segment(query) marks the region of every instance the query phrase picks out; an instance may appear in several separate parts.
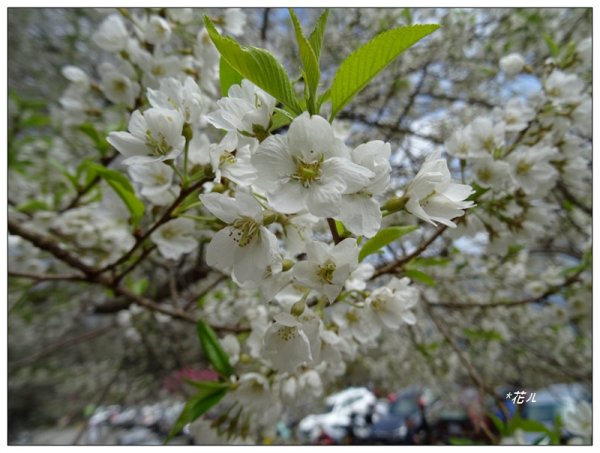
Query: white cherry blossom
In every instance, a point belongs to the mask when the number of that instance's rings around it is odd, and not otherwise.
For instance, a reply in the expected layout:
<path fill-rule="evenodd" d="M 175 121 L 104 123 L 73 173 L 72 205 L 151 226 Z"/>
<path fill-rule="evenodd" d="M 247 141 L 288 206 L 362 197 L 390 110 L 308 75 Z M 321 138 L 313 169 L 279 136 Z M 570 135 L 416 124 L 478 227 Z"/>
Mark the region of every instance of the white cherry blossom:
<path fill-rule="evenodd" d="M 441 158 L 439 152 L 429 156 L 413 180 L 407 188 L 406 193 L 408 200 L 405 207 L 408 212 L 434 225 L 438 222 L 453 228 L 457 226 L 451 219 L 464 215 L 464 210 L 474 205 L 473 201 L 463 201 L 474 191 L 469 185 L 453 183 L 451 177 L 446 160 Z"/>
<path fill-rule="evenodd" d="M 271 136 L 262 142 L 252 157 L 252 164 L 259 170 L 256 185 L 266 191 L 269 203 L 277 210 L 283 213 L 296 213 L 306 208 L 311 214 L 322 217 L 336 217 L 340 212 L 340 203 L 344 192 L 352 193 L 367 185 L 375 173 L 368 169 L 351 161 L 346 149 L 334 135 L 331 125 L 322 117 L 315 115 L 311 116 L 306 112 L 293 120 L 286 136 Z"/>
<path fill-rule="evenodd" d="M 175 159 L 183 151 L 185 140 L 182 134 L 183 122 L 183 117 L 179 111 L 159 108 L 150 108 L 142 114 L 138 109 L 132 114 L 129 123 L 129 132 L 111 132 L 106 140 L 127 158 L 122 162 L 127 165 L 148 163 Z"/>
<path fill-rule="evenodd" d="M 301 323 L 291 315 L 286 313 L 280 313 L 274 316 L 275 322 L 269 327 L 265 333 L 262 354 L 265 359 L 269 360 L 274 368 L 282 372 L 293 372 L 299 365 L 312 361 L 310 342 L 302 327 Z"/>
<path fill-rule="evenodd" d="M 386 286 L 375 289 L 366 300 L 369 315 L 384 328 L 395 330 L 403 323 L 412 325 L 416 323 L 416 319 L 410 309 L 416 305 L 419 299 L 419 292 L 415 287 L 409 286 L 410 280 L 406 277 L 399 279 L 394 277 Z"/>
<path fill-rule="evenodd" d="M 307 244 L 307 260 L 297 263 L 294 267 L 294 277 L 297 282 L 309 288 L 315 289 L 320 293 L 325 294 L 330 302 L 333 302 L 339 294 L 350 274 L 358 265 L 358 248 L 355 239 L 348 238 L 333 246 L 320 242 L 315 242 Z"/>
<path fill-rule="evenodd" d="M 272 250 L 278 246 L 275 236 L 268 229 L 263 226 L 263 211 L 259 203 L 250 195 L 239 191 L 233 199 L 224 194 L 212 193 L 200 195 L 201 201 L 208 210 L 228 225 L 215 234 L 207 248 L 206 260 L 209 265 L 226 272 L 231 272 L 235 280 L 241 283 L 248 281 L 259 282 L 264 276 L 266 271 L 272 260 Z"/>
<path fill-rule="evenodd" d="M 165 223 L 156 229 L 150 236 L 151 240 L 157 245 L 160 252 L 165 258 L 177 260 L 184 254 L 189 253 L 198 247 L 198 241 L 193 237 L 195 229 L 195 224 L 193 220 L 185 218 L 176 218 Z"/>

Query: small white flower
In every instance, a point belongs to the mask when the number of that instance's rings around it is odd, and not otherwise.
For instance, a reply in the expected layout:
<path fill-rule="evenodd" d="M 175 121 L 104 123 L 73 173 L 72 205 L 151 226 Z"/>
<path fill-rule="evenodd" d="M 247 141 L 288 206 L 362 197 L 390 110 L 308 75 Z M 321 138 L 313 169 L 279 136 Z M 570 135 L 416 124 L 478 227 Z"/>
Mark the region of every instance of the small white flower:
<path fill-rule="evenodd" d="M 525 60 L 520 54 L 516 53 L 512 53 L 500 59 L 499 63 L 502 70 L 506 72 L 508 76 L 514 76 L 518 74 L 522 71 L 525 64 Z"/>
<path fill-rule="evenodd" d="M 457 226 L 451 219 L 464 215 L 464 210 L 474 205 L 473 201 L 463 201 L 474 191 L 470 186 L 451 182 L 451 176 L 445 159 L 440 158 L 439 151 L 429 156 L 416 176 L 407 188 L 406 193 L 408 200 L 406 204 L 406 210 L 416 216 L 434 225 L 438 222 L 453 228 Z"/>
<path fill-rule="evenodd" d="M 490 187 L 495 190 L 498 191 L 503 189 L 509 177 L 509 164 L 505 162 L 495 160 L 490 156 L 477 160 L 472 170 L 475 179 L 479 185 L 485 188 Z"/>
<path fill-rule="evenodd" d="M 251 153 L 249 144 L 240 146 L 235 133 L 229 132 L 221 141 L 219 144 L 213 144 L 209 146 L 210 159 L 215 177 L 214 181 L 220 183 L 222 177 L 226 177 L 242 187 L 248 187 L 256 178 L 256 170 L 251 163 Z"/>
<path fill-rule="evenodd" d="M 286 313 L 280 313 L 274 317 L 275 321 L 265 332 L 262 356 L 270 361 L 273 367 L 279 371 L 284 372 L 292 372 L 300 365 L 312 360 L 309 340 L 302 328 L 302 324 L 295 318 L 291 315 Z"/>
<path fill-rule="evenodd" d="M 558 177 L 558 171 L 548 161 L 558 154 L 557 150 L 541 144 L 531 147 L 520 146 L 508 156 L 507 160 L 510 165 L 510 174 L 515 184 L 523 189 L 528 195 L 535 196 L 543 196 L 553 187 Z"/>
<path fill-rule="evenodd" d="M 381 332 L 381 327 L 367 311 L 367 309 L 338 303 L 333 306 L 331 310 L 332 319 L 339 328 L 339 334 L 342 338 L 353 339 L 363 344 L 369 343 L 379 336 Z"/>
<path fill-rule="evenodd" d="M 159 16 L 153 14 L 145 24 L 144 29 L 144 34 L 145 40 L 149 43 L 154 45 L 158 45 L 163 44 L 169 41 L 171 34 L 171 28 L 169 24 L 166 20 Z"/>
<path fill-rule="evenodd" d="M 331 303 L 334 301 L 339 294 L 350 274 L 358 265 L 358 249 L 355 238 L 348 238 L 333 246 L 320 242 L 315 242 L 307 244 L 307 260 L 298 263 L 293 267 L 294 277 L 298 283 L 315 290 L 326 295 Z"/>
<path fill-rule="evenodd" d="M 129 36 L 124 22 L 120 15 L 114 14 L 107 17 L 102 23 L 99 28 L 92 37 L 92 40 L 102 49 L 109 52 L 119 52 L 127 47 L 129 39 Z"/>
<path fill-rule="evenodd" d="M 352 272 L 349 278 L 345 284 L 345 288 L 348 290 L 356 290 L 361 291 L 365 289 L 367 285 L 366 281 L 370 279 L 374 273 L 375 269 L 370 263 L 363 262 L 359 264 L 357 268 Z"/>
<path fill-rule="evenodd" d="M 238 8 L 228 8 L 225 12 L 224 18 L 224 22 L 222 26 L 225 32 L 232 35 L 237 36 L 241 35 L 243 33 L 246 22 L 246 15 L 242 9 Z"/>
<path fill-rule="evenodd" d="M 140 87 L 138 83 L 134 81 L 135 77 L 135 69 L 128 63 L 124 62 L 118 68 L 109 63 L 102 63 L 99 67 L 99 72 L 101 79 L 100 86 L 107 99 L 116 104 L 123 103 L 130 109 L 134 107 L 136 99 L 140 92 Z"/>
<path fill-rule="evenodd" d="M 576 74 L 568 74 L 559 70 L 554 70 L 546 80 L 544 84 L 545 94 L 552 100 L 553 104 L 559 106 L 565 104 L 578 104 L 582 101 L 581 96 L 584 89 L 584 83 Z"/>
<path fill-rule="evenodd" d="M 419 291 L 414 287 L 409 286 L 410 280 L 407 278 L 398 279 L 394 277 L 387 286 L 375 289 L 366 300 L 366 305 L 369 310 L 369 314 L 383 327 L 393 330 L 397 330 L 402 322 L 412 325 L 416 323 L 416 319 L 410 309 L 416 305 L 419 299 Z"/>
<path fill-rule="evenodd" d="M 157 245 L 160 252 L 165 258 L 177 260 L 184 254 L 189 253 L 198 247 L 198 242 L 193 236 L 195 226 L 193 220 L 185 218 L 177 218 L 167 222 L 156 229 L 150 236 L 151 240 Z"/>
<path fill-rule="evenodd" d="M 81 68 L 71 65 L 67 65 L 62 68 L 62 72 L 63 76 L 71 82 L 77 93 L 82 94 L 88 91 L 90 87 L 90 80 L 88 76 Z"/>
<path fill-rule="evenodd" d="M 267 409 L 272 403 L 273 397 L 268 380 L 262 374 L 252 372 L 242 374 L 238 382 L 239 385 L 232 395 L 233 399 L 240 402 L 242 406 L 250 411 L 261 411 Z"/>
<path fill-rule="evenodd" d="M 352 193 L 366 186 L 375 174 L 367 168 L 352 162 L 343 144 L 335 138 L 331 125 L 323 118 L 316 115 L 310 116 L 306 112 L 293 120 L 286 136 L 271 136 L 262 142 L 252 157 L 252 164 L 259 170 L 256 185 L 266 191 L 269 203 L 277 210 L 283 213 L 296 213 L 306 208 L 311 214 L 322 217 L 336 217 L 340 212 L 340 204 L 343 193 Z"/>
<path fill-rule="evenodd" d="M 500 122 L 494 125 L 490 118 L 477 118 L 469 124 L 469 133 L 471 141 L 472 157 L 484 157 L 491 154 L 497 149 L 502 149 L 505 144 L 505 126 L 503 122 Z"/>
<path fill-rule="evenodd" d="M 240 85 L 233 85 L 229 88 L 228 96 L 217 101 L 217 110 L 212 112 L 207 115 L 207 119 L 211 124 L 220 129 L 246 134 L 260 138 L 266 133 L 269 127 L 276 101 L 273 97 L 244 78 Z"/>
<path fill-rule="evenodd" d="M 236 281 L 243 283 L 247 281 L 259 282 L 264 276 L 266 271 L 272 260 L 272 249 L 276 249 L 277 241 L 274 235 L 263 226 L 263 211 L 260 205 L 251 195 L 238 191 L 234 199 L 222 194 L 212 193 L 200 195 L 201 201 L 210 212 L 228 225 L 216 233 L 208 246 L 206 258 L 209 265 L 226 272 L 232 271 L 232 275 Z"/>
<path fill-rule="evenodd" d="M 563 421 L 566 429 L 573 434 L 580 436 L 587 440 L 591 438 L 593 429 L 592 420 L 592 407 L 588 402 L 581 400 L 576 403 L 576 406 L 568 410 Z"/>
<path fill-rule="evenodd" d="M 183 120 L 181 113 L 177 111 L 157 108 L 151 108 L 142 113 L 137 109 L 131 116 L 128 128 L 130 132 L 111 132 L 106 140 L 127 158 L 122 162 L 127 165 L 147 163 L 175 159 L 182 152 L 185 144 L 185 139 L 182 134 Z"/>
<path fill-rule="evenodd" d="M 365 185 L 358 189 L 354 188 L 346 190 L 342 198 L 338 218 L 343 222 L 345 227 L 354 234 L 372 237 L 380 230 L 382 216 L 379 203 L 372 196 L 382 193 L 387 187 L 390 180 L 391 167 L 389 160 L 391 153 L 390 145 L 381 141 L 372 141 L 367 143 L 360 145 L 351 152 L 351 157 L 353 162 L 373 172 L 373 175 Z"/>
<path fill-rule="evenodd" d="M 528 124 L 535 116 L 535 111 L 527 105 L 524 105 L 522 99 L 518 98 L 512 98 L 505 107 L 503 119 L 505 123 L 505 130 L 508 132 L 518 132 L 526 128 Z"/>
<path fill-rule="evenodd" d="M 155 90 L 151 88 L 148 89 L 148 100 L 153 107 L 178 110 L 182 115 L 185 123 L 198 124 L 203 110 L 203 106 L 202 97 L 200 89 L 196 83 L 191 77 L 187 77 L 183 83 L 172 77 L 161 79 L 159 89 Z"/>
<path fill-rule="evenodd" d="M 173 201 L 179 194 L 180 190 L 180 186 L 172 186 L 172 181 L 174 170 L 167 165 L 161 162 L 156 162 L 147 164 L 133 165 L 129 166 L 128 171 L 133 181 L 141 184 L 140 194 L 158 206 L 163 206 Z"/>

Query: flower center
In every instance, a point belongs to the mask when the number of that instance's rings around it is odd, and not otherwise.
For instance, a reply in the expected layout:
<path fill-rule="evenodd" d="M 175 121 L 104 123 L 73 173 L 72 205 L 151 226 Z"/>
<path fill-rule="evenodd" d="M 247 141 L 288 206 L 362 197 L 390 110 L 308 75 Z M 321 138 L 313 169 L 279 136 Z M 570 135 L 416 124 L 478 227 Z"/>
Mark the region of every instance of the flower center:
<path fill-rule="evenodd" d="M 481 168 L 477 173 L 477 174 L 479 178 L 482 182 L 489 182 L 491 178 L 492 174 L 489 168 Z"/>
<path fill-rule="evenodd" d="M 379 312 L 383 311 L 385 307 L 387 301 L 379 298 L 375 298 L 371 303 L 371 307 L 374 311 Z"/>
<path fill-rule="evenodd" d="M 349 324 L 354 324 L 358 322 L 359 320 L 359 318 L 357 314 L 353 311 L 348 311 L 347 313 L 346 311 L 345 317 Z"/>
<path fill-rule="evenodd" d="M 235 156 L 232 152 L 228 151 L 224 151 L 219 157 L 219 166 L 222 166 L 226 164 L 235 164 L 237 160 Z"/>
<path fill-rule="evenodd" d="M 323 265 L 318 268 L 317 276 L 328 284 L 332 284 L 333 280 L 333 275 L 336 269 L 336 264 L 329 260 Z"/>
<path fill-rule="evenodd" d="M 287 342 L 294 339 L 297 335 L 298 334 L 297 329 L 296 327 L 284 326 L 278 330 L 278 336 L 283 340 Z"/>
<path fill-rule="evenodd" d="M 523 160 L 518 163 L 518 164 L 516 168 L 516 172 L 521 175 L 526 174 L 531 170 L 532 166 L 528 161 Z"/>
<path fill-rule="evenodd" d="M 155 155 L 163 156 L 170 152 L 173 148 L 167 141 L 162 133 L 158 133 L 158 139 L 153 136 L 151 130 L 146 130 L 146 140 L 145 145 L 152 149 Z"/>
<path fill-rule="evenodd" d="M 296 165 L 296 173 L 292 174 L 292 179 L 298 180 L 307 189 L 310 185 L 321 178 L 322 172 L 320 167 L 323 160 L 323 156 L 321 156 L 319 160 L 308 163 L 299 158 L 294 158 Z"/>
<path fill-rule="evenodd" d="M 232 225 L 235 230 L 235 234 L 233 230 L 230 235 L 233 239 L 240 247 L 244 247 L 251 243 L 254 239 L 258 235 L 260 226 L 255 220 L 249 217 L 242 217 L 235 220 Z"/>

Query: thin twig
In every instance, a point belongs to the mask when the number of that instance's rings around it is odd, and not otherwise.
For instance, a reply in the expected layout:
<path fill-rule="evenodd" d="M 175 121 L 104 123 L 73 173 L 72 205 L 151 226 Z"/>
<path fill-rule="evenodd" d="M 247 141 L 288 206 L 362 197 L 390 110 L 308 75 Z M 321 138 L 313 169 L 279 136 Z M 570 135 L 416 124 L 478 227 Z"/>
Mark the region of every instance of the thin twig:
<path fill-rule="evenodd" d="M 451 309 L 464 309 L 481 308 L 483 309 L 499 307 L 511 307 L 520 306 L 532 303 L 541 302 L 549 296 L 558 292 L 562 289 L 578 281 L 579 281 L 579 276 L 583 271 L 585 269 L 581 269 L 569 277 L 560 285 L 553 286 L 540 295 L 528 297 L 517 301 L 505 301 L 482 303 L 453 303 L 447 302 L 429 303 L 430 306 L 436 308 L 441 307 Z"/>
<path fill-rule="evenodd" d="M 72 275 L 50 274 L 37 274 L 20 272 L 8 271 L 8 277 L 27 279 L 38 281 L 76 281 L 87 280 L 87 277 L 83 275 Z"/>
<path fill-rule="evenodd" d="M 447 226 L 443 225 L 444 226 L 440 226 L 432 236 L 423 242 L 411 253 L 393 262 L 383 266 L 376 270 L 370 280 L 377 278 L 381 275 L 395 272 L 401 268 L 405 264 L 422 253 L 446 230 Z"/>
<path fill-rule="evenodd" d="M 10 370 L 23 367 L 34 363 L 40 359 L 44 358 L 58 351 L 96 338 L 108 332 L 114 328 L 117 324 L 112 324 L 72 337 L 60 340 L 43 348 L 37 352 L 27 357 L 7 363 Z"/>

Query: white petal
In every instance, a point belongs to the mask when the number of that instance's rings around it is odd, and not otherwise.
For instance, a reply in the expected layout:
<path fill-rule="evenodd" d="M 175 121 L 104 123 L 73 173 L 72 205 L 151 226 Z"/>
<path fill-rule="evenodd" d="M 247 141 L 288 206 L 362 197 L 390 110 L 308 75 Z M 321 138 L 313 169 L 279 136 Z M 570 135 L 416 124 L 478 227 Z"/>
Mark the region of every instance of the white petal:
<path fill-rule="evenodd" d="M 355 194 L 353 195 L 346 195 L 342 197 L 339 218 L 348 230 L 357 235 L 363 235 L 369 238 L 374 236 L 378 232 L 380 228 L 382 217 L 379 204 L 373 198 L 363 194 Z"/>
<path fill-rule="evenodd" d="M 317 115 L 310 116 L 306 111 L 303 114 L 294 119 L 289 128 L 287 137 L 289 148 L 294 155 L 301 155 L 306 161 L 310 161 L 321 154 L 327 158 L 332 156 L 332 150 L 334 149 L 335 139 L 332 127 L 327 120 Z"/>
<path fill-rule="evenodd" d="M 214 235 L 207 248 L 206 258 L 208 265 L 226 272 L 230 270 L 235 261 L 235 253 L 238 247 L 238 246 L 232 239 L 230 233 L 234 232 L 232 227 L 225 227 Z"/>
<path fill-rule="evenodd" d="M 229 224 L 239 217 L 238 205 L 235 199 L 219 193 L 209 193 L 207 194 L 201 194 L 199 197 L 203 204 L 211 213 L 224 222 Z"/>

